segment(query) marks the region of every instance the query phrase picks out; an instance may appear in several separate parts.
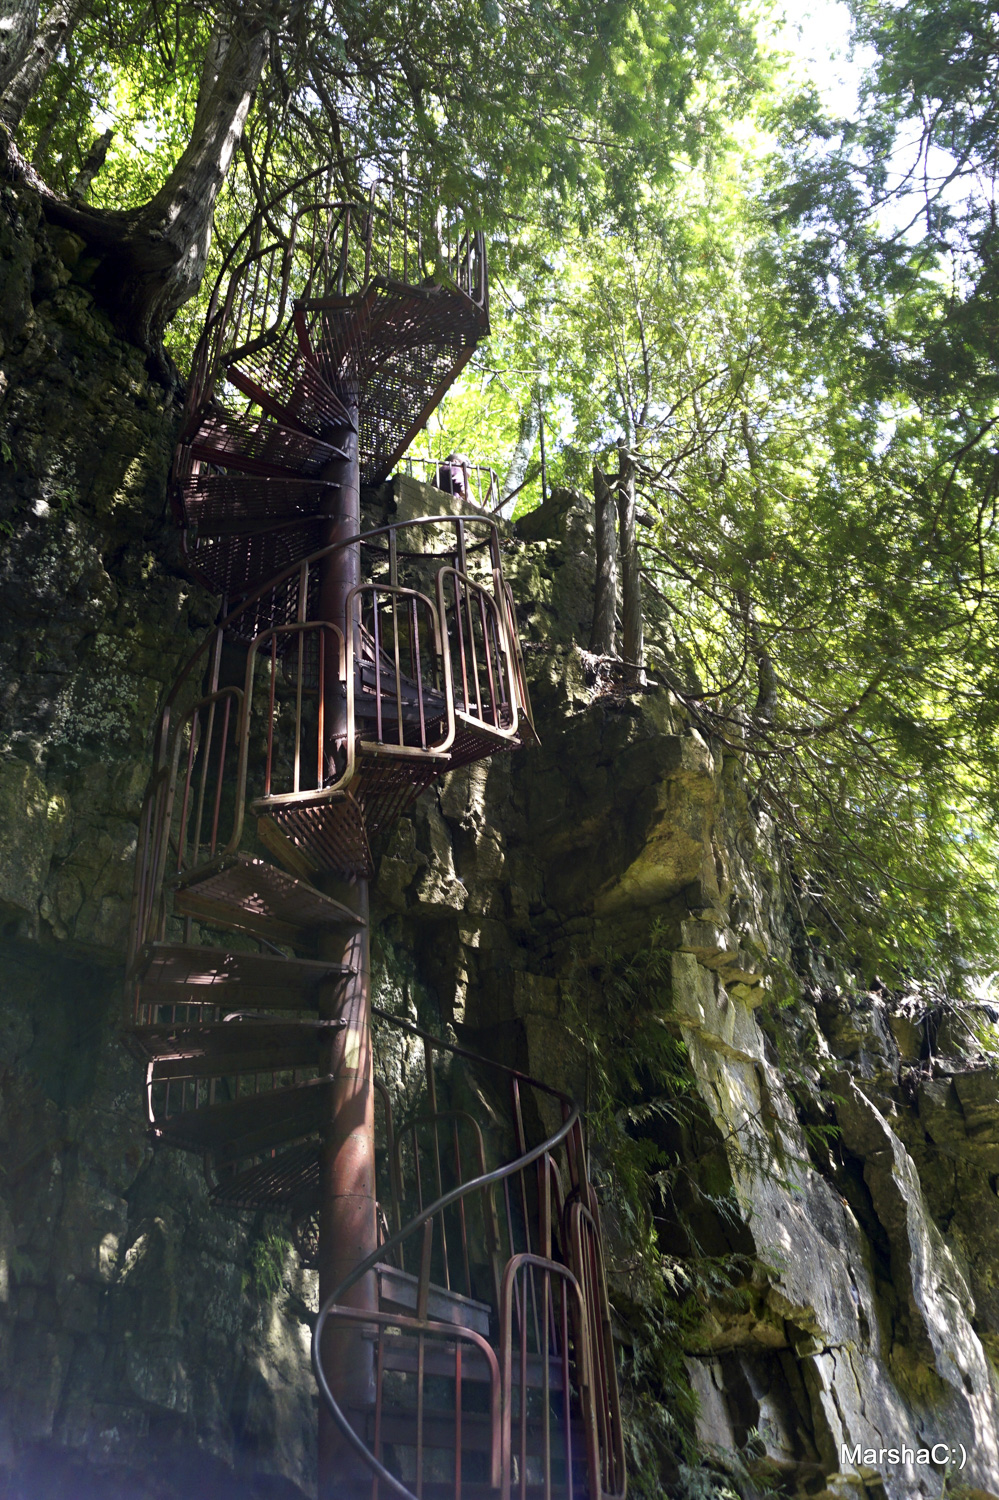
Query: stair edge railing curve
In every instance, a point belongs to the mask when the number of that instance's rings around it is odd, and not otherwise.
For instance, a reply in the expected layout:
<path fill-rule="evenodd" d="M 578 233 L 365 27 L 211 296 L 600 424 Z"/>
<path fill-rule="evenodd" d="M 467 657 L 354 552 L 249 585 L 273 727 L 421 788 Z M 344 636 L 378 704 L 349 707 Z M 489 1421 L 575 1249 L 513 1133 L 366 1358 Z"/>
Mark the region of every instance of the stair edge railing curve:
<path fill-rule="evenodd" d="M 339 229 L 337 284 L 345 286 L 352 214 L 363 227 L 361 238 L 364 254 L 363 286 L 371 280 L 375 223 L 379 213 L 389 221 L 388 265 L 391 269 L 391 247 L 396 225 L 394 203 L 397 185 L 404 198 L 419 198 L 422 211 L 431 194 L 411 184 L 396 185 L 390 178 L 379 178 L 372 182 L 366 195 L 339 199 L 323 198 L 298 205 L 285 232 L 274 225 L 274 211 L 298 193 L 330 175 L 326 165 L 296 178 L 258 208 L 224 256 L 211 290 L 205 324 L 192 355 L 182 432 L 187 433 L 198 412 L 210 401 L 219 373 L 230 360 L 267 347 L 278 338 L 287 307 L 299 219 L 317 209 L 345 215 Z M 254 259 L 260 259 L 272 251 L 280 251 L 281 265 L 276 309 L 268 327 L 244 345 L 223 354 L 222 348 L 239 294 L 240 279 Z M 455 220 L 456 239 L 453 258 L 440 239 L 439 219 L 444 206 L 438 199 L 435 223 L 444 264 L 453 259 L 460 271 L 461 241 L 466 243 L 467 288 L 460 274 L 454 277 L 456 287 L 488 318 L 488 276 L 484 231 L 466 224 L 460 231 Z M 414 271 L 424 257 L 419 227 L 414 252 Z M 269 230 L 273 243 L 261 250 L 260 239 L 263 230 Z M 378 192 L 388 188 L 388 206 Z M 409 233 L 405 217 L 401 227 L 403 237 Z M 448 211 L 461 213 L 457 206 Z"/>
<path fill-rule="evenodd" d="M 341 541 L 329 544 L 287 566 L 259 585 L 216 623 L 184 664 L 169 690 L 157 715 L 157 733 L 154 748 L 154 766 L 159 764 L 155 757 L 164 744 L 164 737 L 169 729 L 169 718 L 164 722 L 182 687 L 225 630 L 252 606 L 289 579 L 342 549 L 359 544 L 363 545 L 380 536 L 387 536 L 394 531 L 434 525 L 472 525 L 488 527 L 489 535 L 484 541 L 475 544 L 475 550 L 489 546 L 498 557 L 499 537 L 497 524 L 490 517 L 470 515 L 443 515 L 417 517 L 405 522 L 394 522 L 356 534 Z M 435 554 L 413 554 L 427 559 L 453 556 L 452 551 Z M 505 623 L 510 630 L 509 618 Z"/>
<path fill-rule="evenodd" d="M 565 1116 L 560 1127 L 541 1142 L 509 1161 L 442 1194 L 400 1227 L 333 1289 L 320 1307 L 312 1337 L 312 1363 L 320 1394 L 338 1429 L 372 1471 L 373 1478 L 385 1483 L 400 1500 L 419 1499 L 373 1455 L 336 1401 L 323 1370 L 321 1348 L 323 1334 L 330 1318 L 341 1316 L 352 1322 L 376 1322 L 380 1319 L 367 1311 L 339 1305 L 341 1296 L 395 1252 L 415 1232 L 453 1204 L 502 1182 L 549 1155 L 575 1132 L 577 1137 L 575 1173 L 579 1176 L 577 1204 L 597 1223 L 598 1213 L 595 1192 L 588 1179 L 579 1105 L 569 1095 L 520 1071 L 461 1046 L 450 1043 L 375 1005 L 371 1013 L 391 1026 L 510 1079 L 527 1084 L 558 1102 Z M 603 1362 L 589 1348 L 590 1334 L 586 1334 L 586 1362 L 591 1372 L 602 1364 L 608 1410 L 599 1424 L 592 1394 L 584 1405 L 589 1461 L 597 1490 L 590 1500 L 625 1500 L 627 1487 L 616 1368 L 605 1358 L 611 1351 L 605 1346 Z M 591 1321 L 603 1331 L 610 1329 L 606 1283 L 601 1259 L 596 1295 L 599 1305 L 591 1310 Z M 617 1486 L 605 1489 L 602 1483 L 598 1432 L 607 1441 L 608 1416 L 614 1431 L 607 1457 L 606 1471 L 618 1478 Z M 571 1268 L 552 1261 L 550 1265 L 574 1287 L 581 1308 L 585 1311 L 587 1292 Z M 454 1334 L 454 1325 L 424 1320 L 424 1330 Z M 402 1326 L 399 1316 L 392 1314 L 392 1324 Z M 540 1263 L 546 1258 L 532 1257 Z"/>
<path fill-rule="evenodd" d="M 211 693 L 199 696 L 198 703 L 206 702 L 216 690 L 223 637 L 258 602 L 298 575 L 298 617 L 304 613 L 311 569 L 344 547 L 370 545 L 385 537 L 388 546 L 376 548 L 381 553 L 391 552 L 396 533 L 438 526 L 454 528 L 455 547 L 430 553 L 398 554 L 446 563 L 449 559 L 488 549 L 492 567 L 497 623 L 503 639 L 513 711 L 512 725 L 499 733 L 512 743 L 525 724 L 536 741 L 521 663 L 522 654 L 514 616 L 508 601 L 509 589 L 501 569 L 499 529 L 493 519 L 480 516 L 436 515 L 389 523 L 317 549 L 307 557 L 289 565 L 256 588 L 218 620 L 181 667 L 162 700 L 155 719 L 151 775 L 140 815 L 139 862 L 144 867 L 134 885 L 128 968 L 132 967 L 146 939 L 162 879 L 162 864 L 167 849 L 157 846 L 155 870 L 145 870 L 146 854 L 154 824 L 164 815 L 160 800 L 169 796 L 171 754 L 175 747 L 174 716 L 179 698 L 199 670 L 211 673 Z M 466 547 L 466 528 L 485 533 Z"/>
<path fill-rule="evenodd" d="M 312 1362 L 317 1384 L 328 1411 L 339 1430 L 381 1483 L 385 1483 L 400 1500 L 418 1500 L 417 1496 L 392 1474 L 368 1448 L 336 1401 L 323 1370 L 321 1350 L 322 1337 L 329 1318 L 339 1313 L 338 1299 L 406 1241 L 410 1235 L 443 1210 L 474 1192 L 486 1189 L 529 1166 L 566 1139 L 580 1119 L 579 1106 L 557 1091 L 530 1079 L 533 1085 L 570 1104 L 569 1114 L 557 1132 L 513 1161 L 496 1168 L 450 1190 L 418 1213 L 363 1261 L 333 1290 L 320 1307 L 312 1339 Z M 466 1050 L 450 1049 L 494 1069 L 503 1067 Z M 358 1312 L 358 1320 L 378 1321 L 371 1313 L 347 1307 L 342 1310 L 349 1319 Z M 441 1324 L 440 1331 L 454 1335 L 453 1325 Z M 503 1068 L 505 1072 L 516 1074 L 517 1070 Z M 425 1326 L 431 1326 L 432 1320 L 425 1320 Z"/>

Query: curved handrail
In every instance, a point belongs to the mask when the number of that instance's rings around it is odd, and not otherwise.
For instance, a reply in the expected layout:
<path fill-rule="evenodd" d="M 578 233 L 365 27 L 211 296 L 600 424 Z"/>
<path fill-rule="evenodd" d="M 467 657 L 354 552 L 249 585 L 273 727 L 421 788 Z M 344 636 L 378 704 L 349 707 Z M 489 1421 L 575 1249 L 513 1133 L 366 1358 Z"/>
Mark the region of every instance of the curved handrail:
<path fill-rule="evenodd" d="M 537 1146 L 521 1150 L 514 1160 L 444 1192 L 388 1238 L 325 1298 L 317 1317 L 312 1344 L 312 1359 L 319 1389 L 336 1426 L 371 1470 L 401 1500 L 418 1500 L 413 1492 L 391 1474 L 355 1431 L 334 1397 L 322 1365 L 321 1342 L 330 1317 L 343 1318 L 356 1323 L 375 1322 L 374 1312 L 341 1306 L 338 1300 L 379 1263 L 387 1260 L 419 1229 L 454 1204 L 481 1193 L 544 1159 L 561 1180 L 552 1152 L 567 1141 L 569 1172 L 576 1183 L 570 1194 L 576 1210 L 568 1227 L 576 1239 L 583 1216 L 596 1228 L 596 1199 L 588 1178 L 578 1105 L 569 1095 L 518 1070 L 439 1037 L 375 1005 L 373 1015 L 428 1045 L 507 1077 L 516 1085 L 525 1084 L 557 1101 L 563 1113 L 562 1125 Z M 515 1254 L 503 1277 L 507 1284 L 510 1264 L 533 1261 L 568 1280 L 576 1290 L 585 1325 L 583 1359 L 591 1374 L 584 1373 L 582 1396 L 589 1466 L 601 1500 L 625 1500 L 626 1484 L 619 1401 L 614 1377 L 606 1285 L 601 1262 L 590 1267 L 581 1256 L 578 1267 L 551 1260 L 551 1246 L 543 1237 L 540 1257 L 531 1252 Z M 609 1406 L 605 1412 L 594 1405 L 591 1375 L 598 1370 L 602 1387 L 606 1386 Z M 424 1331 L 454 1334 L 454 1325 L 423 1321 Z M 591 1336 L 597 1335 L 603 1347 L 590 1349 Z M 393 1326 L 402 1325 L 399 1315 L 391 1314 Z M 516 1135 L 521 1147 L 525 1145 L 521 1128 Z"/>
<path fill-rule="evenodd" d="M 513 1161 L 451 1189 L 419 1213 L 360 1263 L 325 1299 L 318 1313 L 312 1341 L 312 1363 L 318 1386 L 333 1421 L 355 1451 L 400 1500 L 418 1500 L 416 1496 L 377 1459 L 353 1428 L 330 1389 L 322 1364 L 321 1341 L 329 1316 L 336 1311 L 339 1298 L 401 1245 L 414 1232 L 433 1217 L 472 1193 L 486 1189 L 524 1169 L 565 1140 L 579 1121 L 579 1107 L 561 1093 L 501 1064 L 492 1063 L 465 1049 L 455 1048 L 433 1039 L 448 1050 L 517 1077 L 569 1104 L 569 1112 L 561 1127 L 552 1136 Z M 404 1024 L 404 1028 L 424 1038 L 429 1034 Z M 358 1320 L 375 1321 L 374 1315 L 362 1313 Z M 453 1333 L 453 1326 L 444 1324 L 441 1331 Z"/>
<path fill-rule="evenodd" d="M 301 221 L 312 212 L 330 216 L 325 248 L 327 256 L 335 233 L 339 237 L 335 281 L 341 295 L 345 292 L 349 265 L 348 256 L 352 228 L 363 257 L 363 274 L 357 278 L 362 289 L 371 279 L 374 224 L 379 217 L 388 223 L 387 273 L 391 276 L 393 238 L 401 230 L 403 280 L 407 277 L 411 256 L 415 275 L 426 271 L 425 231 L 430 231 L 444 265 L 459 290 L 488 315 L 488 280 L 484 233 L 458 220 L 459 208 L 445 210 L 439 199 L 412 184 L 398 184 L 388 178 L 375 178 L 364 201 L 361 197 L 337 199 L 321 196 L 295 204 L 295 196 L 324 179 L 329 187 L 329 167 L 324 165 L 293 180 L 260 206 L 227 251 L 211 289 L 204 328 L 193 353 L 185 410 L 189 421 L 209 397 L 220 369 L 230 358 L 258 351 L 278 339 L 288 302 Z M 268 326 L 243 346 L 221 353 L 228 325 L 246 312 L 245 282 L 257 267 L 252 303 L 259 288 L 260 267 L 267 256 L 279 256 L 275 297 L 271 300 L 269 272 L 264 300 L 273 303 L 274 313 L 267 312 Z M 301 293 L 307 297 L 324 257 L 312 257 Z M 445 211 L 453 214 L 454 245 L 445 244 L 440 216 Z M 275 211 L 287 204 L 291 210 L 286 225 L 277 224 Z M 431 215 L 427 204 L 436 203 L 436 212 Z M 396 207 L 396 194 L 404 207 Z M 408 240 L 416 238 L 411 251 Z M 266 231 L 270 242 L 262 243 Z"/>
<path fill-rule="evenodd" d="M 254 258 L 268 252 L 260 249 L 259 243 L 247 253 L 246 242 L 259 235 L 263 226 L 267 226 L 274 237 L 274 248 L 282 247 L 288 253 L 288 244 L 270 218 L 277 206 L 328 172 L 328 166 L 323 166 L 299 177 L 271 197 L 251 218 L 227 252 L 211 290 L 204 328 L 196 346 L 192 359 L 186 406 L 188 416 L 201 405 L 207 388 L 214 381 L 214 371 L 208 371 L 210 346 L 231 307 L 240 270 Z M 281 299 L 283 307 L 287 291 L 286 285 Z M 243 261 L 237 264 L 237 256 L 243 252 Z"/>
<path fill-rule="evenodd" d="M 296 562 L 291 564 L 259 586 L 216 624 L 184 665 L 162 703 L 154 748 L 154 768 L 159 768 L 162 745 L 161 734 L 169 729 L 169 712 L 180 692 L 198 664 L 212 649 L 222 634 L 250 608 L 297 574 L 307 573 L 314 565 L 344 548 L 358 544 L 370 545 L 372 539 L 382 536 L 387 538 L 395 531 L 434 525 L 472 525 L 485 527 L 488 533 L 485 539 L 466 550 L 475 551 L 490 547 L 494 560 L 500 555 L 497 523 L 485 517 L 471 516 L 438 515 L 401 522 L 395 522 L 355 534 L 341 541 L 328 544 Z M 429 559 L 454 556 L 454 552 L 424 553 L 402 551 L 398 556 Z"/>
<path fill-rule="evenodd" d="M 443 1194 L 408 1221 L 353 1270 L 324 1301 L 317 1318 L 312 1340 L 312 1359 L 318 1385 L 334 1422 L 354 1449 L 401 1500 L 417 1500 L 416 1496 L 385 1468 L 360 1438 L 335 1400 L 322 1368 L 320 1346 L 327 1320 L 335 1312 L 339 1316 L 338 1299 L 382 1261 L 388 1258 L 419 1228 L 457 1202 L 513 1176 L 551 1152 L 580 1128 L 580 1106 L 567 1094 L 512 1067 L 487 1058 L 461 1045 L 447 1042 L 375 1005 L 371 1013 L 398 1029 L 447 1052 L 529 1086 L 549 1096 L 560 1104 L 564 1117 L 560 1128 L 539 1144 L 521 1153 L 511 1162 L 475 1177 Z M 357 1311 L 356 1321 L 373 1320 L 373 1315 L 362 1310 L 344 1310 L 350 1318 Z M 585 1183 L 586 1174 L 581 1140 L 577 1166 Z M 453 1332 L 453 1325 L 442 1325 L 442 1329 Z M 592 1198 L 592 1188 L 586 1196 Z"/>

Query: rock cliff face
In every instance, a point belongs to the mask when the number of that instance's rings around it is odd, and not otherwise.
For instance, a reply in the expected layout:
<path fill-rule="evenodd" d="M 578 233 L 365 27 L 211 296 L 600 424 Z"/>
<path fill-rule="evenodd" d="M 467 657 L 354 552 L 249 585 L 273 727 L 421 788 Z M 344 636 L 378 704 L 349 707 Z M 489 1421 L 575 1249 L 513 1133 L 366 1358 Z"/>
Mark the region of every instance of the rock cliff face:
<path fill-rule="evenodd" d="M 639 1370 L 635 1354 L 638 1283 L 672 1276 L 702 1459 L 661 1452 L 649 1493 L 907 1497 L 999 1494 L 999 1406 L 992 1362 L 999 1349 L 999 1078 L 962 1016 L 913 1012 L 802 961 L 768 832 L 749 805 L 740 755 L 702 737 L 664 686 L 628 697 L 574 642 L 587 637 L 590 540 L 584 511 L 560 494 L 509 540 L 509 562 L 523 620 L 541 747 L 457 773 L 398 824 L 380 857 L 376 898 L 378 999 L 553 1083 L 592 1097 L 629 1401 L 636 1426 L 649 1401 L 678 1395 Z M 9 194 L 0 219 L 2 345 L 3 719 L 0 736 L 0 1492 L 14 1500 L 309 1496 L 314 1490 L 315 1402 L 307 1352 L 315 1281 L 298 1266 L 281 1221 L 218 1213 L 187 1158 L 151 1150 L 144 1132 L 141 1071 L 115 1040 L 136 819 L 147 768 L 146 732 L 159 692 L 213 615 L 213 604 L 183 577 L 165 510 L 165 484 L 178 416 L 174 401 L 93 311 L 75 243 L 46 235 Z M 614 965 L 643 969 L 645 1011 L 681 1043 L 683 1112 L 632 1112 L 625 1135 L 650 1142 L 674 1171 L 641 1245 L 615 1172 L 613 1109 L 600 1120 L 584 1018 L 596 1036 L 614 1002 L 607 979 Z M 414 514 L 424 500 L 405 483 L 379 503 Z"/>

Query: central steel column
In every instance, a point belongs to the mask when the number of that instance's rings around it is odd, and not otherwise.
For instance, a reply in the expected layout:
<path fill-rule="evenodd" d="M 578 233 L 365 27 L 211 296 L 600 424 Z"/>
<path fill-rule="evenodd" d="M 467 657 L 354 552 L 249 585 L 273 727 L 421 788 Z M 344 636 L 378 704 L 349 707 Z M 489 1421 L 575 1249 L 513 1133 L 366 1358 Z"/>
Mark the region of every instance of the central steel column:
<path fill-rule="evenodd" d="M 345 964 L 355 971 L 342 985 L 328 985 L 322 997 L 322 1014 L 345 1019 L 345 1029 L 332 1033 L 327 1068 L 333 1079 L 326 1091 L 320 1171 L 319 1294 L 321 1303 L 378 1244 L 374 1146 L 374 1096 L 372 1067 L 367 879 L 357 879 L 346 886 L 329 884 L 329 891 L 358 914 L 359 926 L 323 939 L 322 956 Z M 357 1329 L 342 1325 L 328 1327 L 322 1350 L 324 1370 L 337 1403 L 349 1413 L 374 1402 L 373 1346 Z M 319 1500 L 357 1500 L 370 1494 L 371 1472 L 348 1444 L 321 1404 L 319 1431 Z M 347 456 L 331 464 L 324 476 L 339 486 L 330 509 L 328 543 L 344 541 L 360 531 L 360 497 L 356 399 L 349 400 L 356 428 L 341 440 Z M 318 617 L 341 627 L 346 642 L 352 626 L 347 609 L 348 595 L 361 576 L 358 543 L 335 552 L 322 564 Z M 329 759 L 341 756 L 347 732 L 345 686 L 329 651 L 323 716 L 329 728 Z M 372 1272 L 344 1296 L 343 1303 L 370 1310 L 377 1307 L 377 1279 Z"/>

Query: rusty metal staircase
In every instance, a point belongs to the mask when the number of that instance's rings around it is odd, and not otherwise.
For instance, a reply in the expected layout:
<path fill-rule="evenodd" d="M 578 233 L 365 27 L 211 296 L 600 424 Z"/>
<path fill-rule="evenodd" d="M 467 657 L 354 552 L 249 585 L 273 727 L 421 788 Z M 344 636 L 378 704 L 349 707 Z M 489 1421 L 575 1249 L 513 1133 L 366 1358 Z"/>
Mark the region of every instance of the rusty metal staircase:
<path fill-rule="evenodd" d="M 319 1266 L 322 1303 L 313 1356 L 327 1417 L 320 1431 L 321 1500 L 397 1494 L 407 1500 L 612 1500 L 625 1494 L 623 1443 L 596 1205 L 576 1105 L 559 1093 L 369 1006 L 367 881 L 374 868 L 372 841 L 440 774 L 534 737 L 523 665 L 496 527 L 481 515 L 435 517 L 360 531 L 358 481 L 384 478 L 488 327 L 484 242 L 423 198 L 375 187 L 367 206 L 285 197 L 254 220 L 222 269 L 196 356 L 174 476 L 174 504 L 190 568 L 228 603 L 167 694 L 154 729 L 154 765 L 141 816 L 128 967 L 127 1045 L 146 1065 L 146 1109 L 154 1140 L 202 1156 L 212 1197 L 219 1204 L 287 1213 L 304 1261 Z M 392 1091 L 374 1075 L 375 1061 L 394 1079 Z"/>

